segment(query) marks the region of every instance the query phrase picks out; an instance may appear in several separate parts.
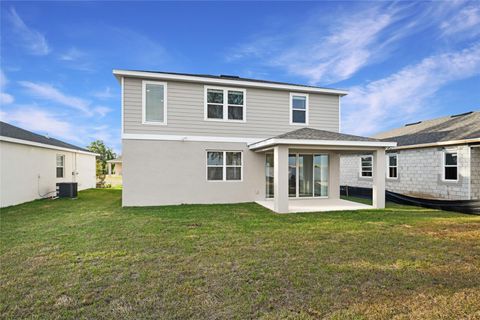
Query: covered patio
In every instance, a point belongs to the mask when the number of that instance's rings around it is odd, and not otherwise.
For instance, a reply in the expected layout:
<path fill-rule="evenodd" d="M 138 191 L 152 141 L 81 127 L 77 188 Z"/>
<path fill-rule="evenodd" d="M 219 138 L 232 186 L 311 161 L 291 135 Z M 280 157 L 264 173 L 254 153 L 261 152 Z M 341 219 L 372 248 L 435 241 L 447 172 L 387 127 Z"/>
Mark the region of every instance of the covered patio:
<path fill-rule="evenodd" d="M 370 138 L 308 128 L 303 128 L 248 145 L 251 151 L 265 154 L 265 180 L 266 186 L 265 199 L 256 202 L 278 213 L 327 211 L 368 209 L 385 207 L 385 152 L 386 148 L 396 146 L 395 142 L 385 142 Z M 340 158 L 341 154 L 370 154 L 374 156 L 371 166 L 371 177 L 373 184 L 373 202 L 371 206 L 340 199 Z"/>

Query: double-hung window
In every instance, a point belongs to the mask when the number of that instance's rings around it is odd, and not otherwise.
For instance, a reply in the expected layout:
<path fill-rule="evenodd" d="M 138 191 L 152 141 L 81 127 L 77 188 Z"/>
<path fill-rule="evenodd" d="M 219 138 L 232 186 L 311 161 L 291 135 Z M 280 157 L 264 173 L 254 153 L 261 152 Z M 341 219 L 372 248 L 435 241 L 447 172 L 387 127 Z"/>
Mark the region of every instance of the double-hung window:
<path fill-rule="evenodd" d="M 163 82 L 151 81 L 142 81 L 142 122 L 145 124 L 154 124 L 165 125 L 167 122 L 167 84 Z"/>
<path fill-rule="evenodd" d="M 234 121 L 238 121 L 242 122 L 245 121 L 245 111 L 246 113 L 245 99 L 246 91 L 243 89 L 226 88 L 216 87 L 205 87 L 205 99 L 206 103 L 205 110 L 205 119 L 208 120 Z"/>
<path fill-rule="evenodd" d="M 444 154 L 444 170 L 443 174 L 444 180 L 449 181 L 457 181 L 458 179 L 458 160 L 457 153 L 455 152 L 445 151 Z"/>
<path fill-rule="evenodd" d="M 238 151 L 207 151 L 207 181 L 242 181 L 242 152 Z"/>
<path fill-rule="evenodd" d="M 393 179 L 399 178 L 398 177 L 398 159 L 397 154 L 388 154 L 387 157 L 388 164 L 387 177 Z"/>
<path fill-rule="evenodd" d="M 373 161 L 373 157 L 371 156 L 362 156 L 361 159 L 360 168 L 361 166 L 361 177 L 372 177 Z"/>
<path fill-rule="evenodd" d="M 63 178 L 64 176 L 65 158 L 65 156 L 63 155 L 57 155 L 56 158 L 56 177 L 59 178 Z"/>
<path fill-rule="evenodd" d="M 308 94 L 304 94 L 290 93 L 290 124 L 299 124 L 308 125 Z"/>

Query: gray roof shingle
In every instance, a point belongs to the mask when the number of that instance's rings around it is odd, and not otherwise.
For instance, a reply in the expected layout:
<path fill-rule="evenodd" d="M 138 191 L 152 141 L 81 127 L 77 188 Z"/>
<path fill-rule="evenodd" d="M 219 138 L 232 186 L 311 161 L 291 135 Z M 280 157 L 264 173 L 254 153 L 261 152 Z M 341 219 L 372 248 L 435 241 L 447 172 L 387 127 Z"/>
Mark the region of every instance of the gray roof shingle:
<path fill-rule="evenodd" d="M 450 116 L 408 124 L 403 127 L 380 133 L 374 136 L 374 137 L 383 141 L 392 141 L 397 142 L 397 146 L 405 146 L 432 143 L 467 139 L 480 138 L 480 112 L 476 111 L 463 114 Z"/>
<path fill-rule="evenodd" d="M 341 133 L 323 130 L 308 128 L 302 128 L 273 137 L 275 139 L 287 139 L 310 140 L 322 140 L 345 141 L 380 141 L 380 140 L 372 138 Z"/>
<path fill-rule="evenodd" d="M 227 80 L 245 81 L 271 84 L 288 85 L 303 87 L 315 88 L 319 89 L 342 90 L 344 89 L 339 89 L 323 87 L 308 85 L 276 81 L 266 80 L 250 78 L 246 78 L 233 75 L 220 75 L 200 74 L 186 73 L 170 72 L 160 71 L 138 70 L 124 70 L 126 71 L 147 72 L 161 74 L 180 75 L 185 76 L 189 76 L 207 78 Z"/>
<path fill-rule="evenodd" d="M 87 152 L 91 152 L 91 151 L 50 137 L 43 136 L 12 125 L 4 122 L 0 121 L 0 136 L 17 139 L 33 142 L 45 144 L 63 148 L 72 149 Z"/>

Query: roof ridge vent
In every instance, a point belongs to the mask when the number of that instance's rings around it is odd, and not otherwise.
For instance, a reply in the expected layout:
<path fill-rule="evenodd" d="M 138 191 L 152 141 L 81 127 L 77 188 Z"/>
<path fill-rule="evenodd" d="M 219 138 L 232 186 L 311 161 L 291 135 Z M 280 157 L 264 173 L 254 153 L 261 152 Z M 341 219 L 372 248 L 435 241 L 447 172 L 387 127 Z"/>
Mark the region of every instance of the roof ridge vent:
<path fill-rule="evenodd" d="M 416 121 L 418 122 L 409 123 L 405 124 L 405 126 L 409 126 L 416 125 L 422 123 L 422 121 Z"/>
<path fill-rule="evenodd" d="M 221 74 L 220 77 L 223 78 L 230 78 L 239 79 L 240 77 L 236 75 L 229 75 Z"/>
<path fill-rule="evenodd" d="M 474 113 L 472 112 L 474 111 L 470 111 L 468 112 L 462 113 L 449 116 L 452 118 L 458 117 L 470 114 Z"/>

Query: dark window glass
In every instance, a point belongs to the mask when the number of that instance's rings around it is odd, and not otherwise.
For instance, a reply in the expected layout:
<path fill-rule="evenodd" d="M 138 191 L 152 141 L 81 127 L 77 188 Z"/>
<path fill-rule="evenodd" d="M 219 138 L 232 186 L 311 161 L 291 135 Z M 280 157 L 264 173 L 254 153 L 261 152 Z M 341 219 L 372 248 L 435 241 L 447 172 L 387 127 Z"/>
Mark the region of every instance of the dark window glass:
<path fill-rule="evenodd" d="M 289 183 L 289 196 L 292 197 L 296 197 L 296 155 L 289 155 Z"/>
<path fill-rule="evenodd" d="M 445 156 L 445 165 L 457 165 L 457 154 L 455 153 L 446 153 Z"/>
<path fill-rule="evenodd" d="M 241 180 L 241 167 L 227 167 L 226 170 L 226 176 L 227 180 Z"/>
<path fill-rule="evenodd" d="M 231 120 L 243 120 L 243 107 L 229 106 L 228 107 L 228 119 Z"/>
<path fill-rule="evenodd" d="M 305 110 L 306 108 L 306 97 L 298 96 L 294 96 L 292 102 L 292 107 L 295 109 L 301 109 Z"/>
<path fill-rule="evenodd" d="M 274 196 L 274 165 L 273 154 L 266 154 L 265 172 L 266 184 L 266 197 L 269 198 L 273 198 Z"/>
<path fill-rule="evenodd" d="M 306 121 L 306 112 L 304 111 L 295 110 L 291 111 L 293 112 L 292 122 L 295 123 L 305 123 Z"/>
<path fill-rule="evenodd" d="M 227 152 L 226 155 L 226 165 L 241 165 L 241 152 Z"/>
<path fill-rule="evenodd" d="M 207 103 L 218 103 L 223 104 L 223 90 L 209 89 L 207 91 Z"/>
<path fill-rule="evenodd" d="M 223 180 L 223 167 L 208 167 L 208 180 Z"/>
<path fill-rule="evenodd" d="M 445 167 L 445 180 L 457 180 L 457 167 Z"/>
<path fill-rule="evenodd" d="M 223 165 L 223 152 L 207 152 L 207 164 L 210 165 Z"/>
<path fill-rule="evenodd" d="M 392 166 L 396 166 L 397 164 L 397 156 L 389 156 L 389 165 Z"/>
<path fill-rule="evenodd" d="M 57 167 L 56 170 L 56 177 L 59 178 L 63 178 L 64 174 L 63 176 L 64 169 L 61 167 Z"/>
<path fill-rule="evenodd" d="M 243 92 L 239 91 L 228 91 L 228 104 L 241 105 L 243 105 Z"/>
<path fill-rule="evenodd" d="M 389 177 L 392 178 L 396 178 L 397 176 L 397 168 L 395 167 L 390 167 L 389 170 Z"/>
<path fill-rule="evenodd" d="M 223 106 L 221 105 L 213 105 L 209 104 L 208 106 L 208 110 L 207 117 L 211 119 L 223 119 Z"/>

